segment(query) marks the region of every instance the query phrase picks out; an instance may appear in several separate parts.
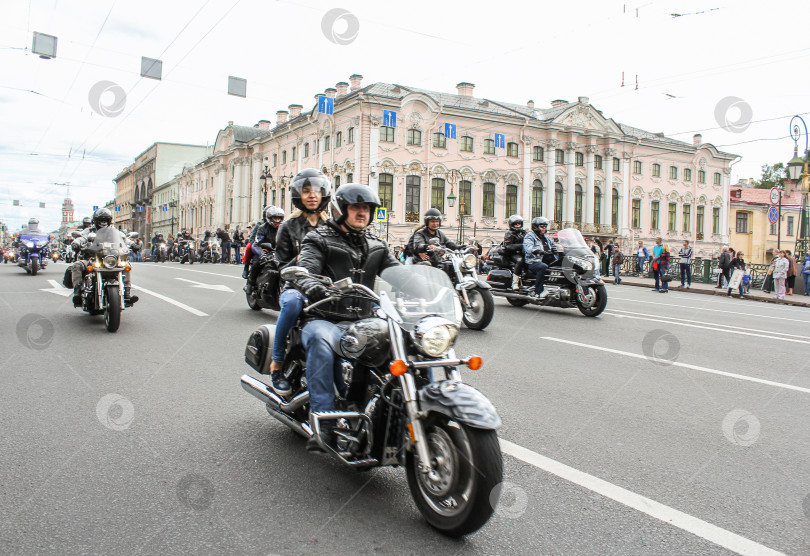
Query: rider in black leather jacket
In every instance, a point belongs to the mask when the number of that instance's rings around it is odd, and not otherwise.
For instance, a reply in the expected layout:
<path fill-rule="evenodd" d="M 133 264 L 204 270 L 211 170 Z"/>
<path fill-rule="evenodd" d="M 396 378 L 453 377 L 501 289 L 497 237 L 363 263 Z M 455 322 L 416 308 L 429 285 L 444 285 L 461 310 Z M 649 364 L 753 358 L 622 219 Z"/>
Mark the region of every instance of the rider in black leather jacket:
<path fill-rule="evenodd" d="M 519 289 L 519 282 L 522 274 L 525 261 L 523 253 L 523 243 L 526 233 L 524 226 L 524 219 L 519 215 L 515 214 L 508 218 L 509 230 L 505 235 L 503 244 L 505 255 L 513 262 L 513 277 L 512 288 L 516 290 Z"/>
<path fill-rule="evenodd" d="M 440 246 L 453 250 L 459 249 L 461 247 L 447 238 L 440 228 L 442 221 L 441 213 L 436 208 L 430 208 L 425 212 L 424 219 L 424 226 L 415 231 L 409 243 L 414 256 L 414 263 L 432 264 L 435 266 L 438 262 L 437 258 L 432 256 L 432 251 L 437 248 L 429 242 L 433 239 L 438 239 Z"/>

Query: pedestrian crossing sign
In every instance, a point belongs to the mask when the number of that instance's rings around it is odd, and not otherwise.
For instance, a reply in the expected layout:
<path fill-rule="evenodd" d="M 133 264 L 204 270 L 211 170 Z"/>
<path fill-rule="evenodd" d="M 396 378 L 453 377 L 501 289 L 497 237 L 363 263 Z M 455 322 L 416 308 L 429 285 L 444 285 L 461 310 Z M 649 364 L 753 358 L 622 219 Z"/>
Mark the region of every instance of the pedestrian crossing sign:
<path fill-rule="evenodd" d="M 387 220 L 387 209 L 385 208 L 380 207 L 376 209 L 376 211 L 375 220 L 381 222 L 386 222 Z"/>

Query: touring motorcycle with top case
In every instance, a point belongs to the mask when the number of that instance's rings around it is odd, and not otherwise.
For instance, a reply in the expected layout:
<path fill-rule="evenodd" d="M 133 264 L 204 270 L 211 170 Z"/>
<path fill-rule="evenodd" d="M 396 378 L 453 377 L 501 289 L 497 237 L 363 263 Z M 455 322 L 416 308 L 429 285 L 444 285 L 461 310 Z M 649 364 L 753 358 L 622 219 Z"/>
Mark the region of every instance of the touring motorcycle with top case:
<path fill-rule="evenodd" d="M 22 233 L 17 239 L 17 264 L 24 269 L 32 276 L 36 276 L 39 270 L 46 268 L 49 260 L 49 243 L 52 238 L 46 235 L 30 234 Z"/>
<path fill-rule="evenodd" d="M 366 469 L 384 466 L 404 467 L 412 497 L 429 524 L 448 536 L 461 536 L 478 530 L 491 518 L 499 497 L 503 475 L 503 463 L 496 430 L 502 422 L 491 402 L 481 392 L 462 382 L 459 367 L 477 370 L 483 365 L 480 356 L 458 357 L 453 347 L 459 329 L 461 310 L 454 286 L 443 271 L 429 266 L 411 265 L 385 269 L 374 291 L 347 278 L 333 283 L 328 278 L 316 277 L 332 291 L 330 296 L 305 308 L 304 320 L 319 304 L 348 297 L 359 313 L 357 319 L 337 325 L 344 331 L 333 349 L 340 372 L 335 376 L 338 393 L 335 412 L 310 413 L 305 369 L 306 355 L 301 339 L 301 322 L 291 330 L 282 371 L 293 387 L 290 396 L 280 397 L 266 383 L 249 375 L 241 376 L 242 388 L 265 404 L 270 414 L 306 439 L 315 436 L 323 451 L 350 468 Z M 273 333 L 270 325 L 261 326 L 249 339 L 245 353 L 246 362 L 260 374 L 269 374 Z M 310 274 L 302 266 L 283 269 L 281 279 L 294 281 Z M 319 433 L 325 426 L 335 431 L 326 441 Z"/>

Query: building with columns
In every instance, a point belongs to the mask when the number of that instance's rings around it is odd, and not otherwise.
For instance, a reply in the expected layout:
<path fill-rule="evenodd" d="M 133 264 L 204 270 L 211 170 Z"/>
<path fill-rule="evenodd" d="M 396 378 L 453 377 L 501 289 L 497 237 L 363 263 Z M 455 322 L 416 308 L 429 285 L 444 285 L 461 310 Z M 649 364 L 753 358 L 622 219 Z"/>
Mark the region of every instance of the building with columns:
<path fill-rule="evenodd" d="M 613 121 L 581 96 L 574 102 L 555 100 L 547 108 L 538 108 L 532 100 L 522 105 L 474 97 L 474 84 L 459 82 L 455 95 L 382 82 L 363 87 L 360 74 L 319 94 L 308 111 L 298 103 L 276 113 L 276 124 L 263 120 L 252 127 L 230 125 L 218 133 L 212 156 L 179 174 L 181 225 L 194 229 L 243 226 L 260 218 L 262 206 L 276 204 L 292 210 L 287 187 L 292 176 L 305 167 L 319 168 L 329 176 L 335 186 L 352 181 L 369 184 L 378 191 L 390 218 L 384 233 L 394 245 L 405 243 L 427 208 L 436 207 L 445 215 L 443 227 L 450 237 L 474 236 L 484 244 L 502 241 L 509 215 L 517 213 L 529 219 L 540 214 L 551 219 L 555 228 L 575 226 L 587 236 L 618 239 L 621 244 L 660 237 L 677 246 L 685 238 L 695 243 L 695 255 L 706 256 L 728 242 L 730 167 L 738 156 L 722 152 L 696 134 L 690 144 Z M 319 95 L 334 98 L 334 114 L 319 113 L 317 101 Z"/>

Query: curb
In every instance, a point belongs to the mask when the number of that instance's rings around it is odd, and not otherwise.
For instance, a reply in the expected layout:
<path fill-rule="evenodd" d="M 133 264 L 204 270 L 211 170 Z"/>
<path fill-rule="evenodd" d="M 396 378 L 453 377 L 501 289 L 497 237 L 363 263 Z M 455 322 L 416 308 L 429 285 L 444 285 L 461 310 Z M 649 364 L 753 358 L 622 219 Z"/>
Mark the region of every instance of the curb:
<path fill-rule="evenodd" d="M 774 298 L 767 298 L 751 294 L 746 294 L 745 299 L 761 302 L 802 307 L 810 307 L 810 302 L 788 299 L 781 300 Z M 670 286 L 668 290 L 707 295 L 727 297 L 727 289 L 714 291 L 697 288 L 682 288 L 679 286 Z M 630 281 L 623 278 L 622 285 L 651 288 L 653 284 L 648 284 Z"/>

